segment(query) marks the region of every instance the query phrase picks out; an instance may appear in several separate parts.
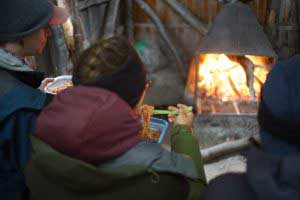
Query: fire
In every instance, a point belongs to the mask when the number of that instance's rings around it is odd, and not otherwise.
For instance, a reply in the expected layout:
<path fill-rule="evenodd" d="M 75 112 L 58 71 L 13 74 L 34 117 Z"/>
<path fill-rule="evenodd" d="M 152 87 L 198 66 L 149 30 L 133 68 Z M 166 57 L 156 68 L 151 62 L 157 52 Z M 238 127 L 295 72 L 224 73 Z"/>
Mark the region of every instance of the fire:
<path fill-rule="evenodd" d="M 199 96 L 204 99 L 210 98 L 224 101 L 247 100 L 254 100 L 259 98 L 260 93 L 262 84 L 265 82 L 269 70 L 267 66 L 267 61 L 268 61 L 265 57 L 249 56 L 244 56 L 247 58 L 255 65 L 253 75 L 254 73 L 253 87 L 252 87 L 255 93 L 255 97 L 249 86 L 249 77 L 247 77 L 247 68 L 244 68 L 241 64 L 236 61 L 232 60 L 224 54 L 207 54 L 199 56 L 198 72 L 198 76 L 197 87 L 199 92 Z M 191 80 L 191 76 L 195 78 L 196 74 L 195 72 L 197 64 L 195 63 L 194 70 L 190 70 L 190 79 L 188 83 L 189 84 L 190 92 L 194 92 L 195 84 L 195 79 Z"/>

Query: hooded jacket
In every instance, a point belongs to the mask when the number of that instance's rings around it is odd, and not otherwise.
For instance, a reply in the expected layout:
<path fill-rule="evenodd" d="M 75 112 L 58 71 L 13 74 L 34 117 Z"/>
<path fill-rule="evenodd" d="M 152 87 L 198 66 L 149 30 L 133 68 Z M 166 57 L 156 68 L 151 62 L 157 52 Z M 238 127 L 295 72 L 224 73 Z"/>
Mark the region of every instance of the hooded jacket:
<path fill-rule="evenodd" d="M 60 199 L 69 200 L 87 200 L 140 199 L 197 199 L 206 183 L 198 142 L 192 135 L 189 127 L 177 126 L 172 128 L 172 149 L 178 153 L 166 151 L 158 144 L 148 140 L 144 140 L 140 138 L 141 123 L 130 107 L 117 95 L 103 89 L 88 87 L 76 87 L 66 90 L 57 95 L 49 105 L 41 114 L 38 121 L 36 137 L 32 137 L 33 147 L 33 155 L 25 170 L 26 180 L 32 196 L 36 200 Z"/>
<path fill-rule="evenodd" d="M 30 70 L 29 66 L 15 55 L 0 48 L 0 195 L 2 199 L 20 200 L 25 195 L 26 191 L 22 170 L 25 166 L 30 157 L 31 148 L 29 135 L 34 132 L 37 116 L 44 106 L 48 97 L 33 87 L 40 84 L 40 74 L 36 74 Z"/>
<path fill-rule="evenodd" d="M 236 200 L 240 199 L 247 200 L 263 200 L 267 199 L 278 200 L 300 200 L 300 156 L 296 154 L 297 155 L 279 157 L 273 156 L 257 149 L 252 149 L 249 153 L 248 157 L 247 170 L 246 174 L 229 174 L 223 175 L 215 179 L 210 183 L 201 199 L 206 200 L 215 200 L 219 199 L 226 200 Z"/>

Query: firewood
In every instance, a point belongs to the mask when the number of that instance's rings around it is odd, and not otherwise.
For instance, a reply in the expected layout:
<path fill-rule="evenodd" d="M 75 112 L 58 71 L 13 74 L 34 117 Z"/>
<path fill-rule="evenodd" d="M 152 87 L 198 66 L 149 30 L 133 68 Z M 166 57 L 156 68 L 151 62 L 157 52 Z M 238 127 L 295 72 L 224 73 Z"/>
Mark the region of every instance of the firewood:
<path fill-rule="evenodd" d="M 241 94 L 240 93 L 236 87 L 236 86 L 231 77 L 229 77 L 229 82 L 231 86 L 231 87 L 235 93 L 239 98 L 241 98 Z"/>
<path fill-rule="evenodd" d="M 188 23 L 199 32 L 202 34 L 206 34 L 208 32 L 208 28 L 206 24 L 202 22 L 195 16 L 186 8 L 181 3 L 176 0 L 164 0 L 170 7 Z"/>
<path fill-rule="evenodd" d="M 228 55 L 228 58 L 235 62 L 236 62 L 240 63 L 244 70 L 246 75 L 247 81 L 247 85 L 249 89 L 249 91 L 253 101 L 257 100 L 256 99 L 256 96 L 254 88 L 254 69 L 256 66 L 252 61 L 244 56 L 240 56 Z"/>
<path fill-rule="evenodd" d="M 162 22 L 158 16 L 152 8 L 143 0 L 134 0 L 137 5 L 148 15 L 157 28 L 158 31 L 162 38 L 166 43 L 169 48 L 173 54 L 176 60 L 179 70 L 179 71 L 184 79 L 186 78 L 186 73 L 184 67 L 184 63 L 177 49 L 172 42 L 168 33 Z"/>
<path fill-rule="evenodd" d="M 205 163 L 211 162 L 212 161 L 218 158 L 220 158 L 231 154 L 240 152 L 249 148 L 251 144 L 252 144 L 254 140 L 256 143 L 260 143 L 260 140 L 258 135 L 255 135 L 249 138 L 245 138 L 233 141 L 226 142 L 209 148 L 201 150 L 202 157 Z"/>

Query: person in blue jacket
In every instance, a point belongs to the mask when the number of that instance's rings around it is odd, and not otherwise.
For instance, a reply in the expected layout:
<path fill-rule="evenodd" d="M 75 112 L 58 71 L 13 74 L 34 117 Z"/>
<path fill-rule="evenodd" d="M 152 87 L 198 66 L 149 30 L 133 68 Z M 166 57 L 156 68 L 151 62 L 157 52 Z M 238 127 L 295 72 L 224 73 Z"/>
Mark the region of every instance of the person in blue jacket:
<path fill-rule="evenodd" d="M 40 72 L 35 72 L 25 60 L 25 56 L 32 56 L 42 53 L 47 41 L 47 38 L 51 35 L 50 26 L 64 23 L 68 19 L 68 14 L 66 10 L 55 6 L 47 0 L 9 0 L 0 2 L 0 198 L 4 200 L 18 200 L 26 197 L 26 188 L 23 177 L 22 170 L 30 156 L 30 150 L 31 148 L 28 135 L 34 131 L 37 116 L 41 110 L 51 98 L 41 92 L 38 88 L 42 89 L 48 81 L 42 82 L 44 75 Z"/>

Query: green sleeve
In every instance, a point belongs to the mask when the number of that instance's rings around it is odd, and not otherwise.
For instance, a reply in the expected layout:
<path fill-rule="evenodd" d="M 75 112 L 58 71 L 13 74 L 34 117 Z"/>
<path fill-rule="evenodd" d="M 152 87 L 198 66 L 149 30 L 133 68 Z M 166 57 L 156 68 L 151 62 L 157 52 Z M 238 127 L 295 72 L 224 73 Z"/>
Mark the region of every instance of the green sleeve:
<path fill-rule="evenodd" d="M 174 125 L 171 129 L 171 150 L 177 153 L 184 154 L 190 156 L 193 160 L 195 164 L 198 174 L 200 178 L 198 181 L 190 180 L 189 179 L 191 195 L 189 199 L 193 199 L 200 195 L 206 184 L 207 183 L 205 174 L 204 170 L 204 166 L 199 146 L 199 142 L 198 141 L 192 133 L 192 129 L 190 126 L 182 125 Z"/>

